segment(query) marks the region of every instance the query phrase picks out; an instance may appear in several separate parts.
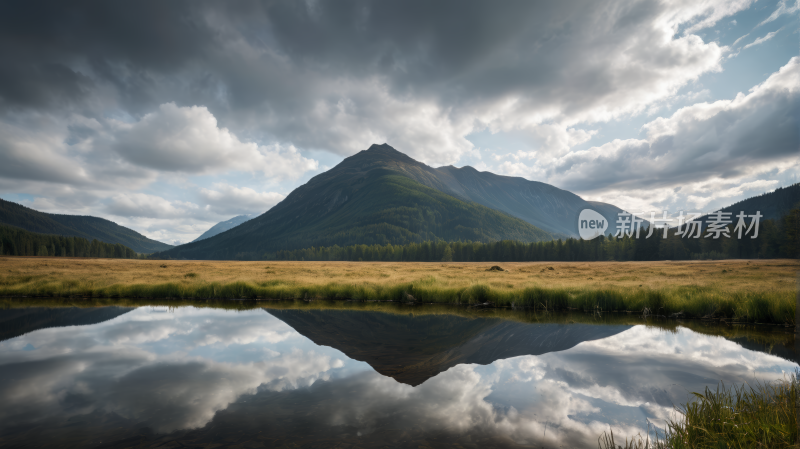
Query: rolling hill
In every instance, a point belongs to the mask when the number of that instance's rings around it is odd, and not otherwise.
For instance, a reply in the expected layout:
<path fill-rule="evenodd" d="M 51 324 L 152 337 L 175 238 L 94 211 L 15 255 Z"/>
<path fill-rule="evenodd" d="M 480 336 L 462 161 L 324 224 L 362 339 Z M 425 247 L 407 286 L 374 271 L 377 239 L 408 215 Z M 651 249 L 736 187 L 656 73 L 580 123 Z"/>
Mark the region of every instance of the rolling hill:
<path fill-rule="evenodd" d="M 545 231 L 518 218 L 478 203 L 459 198 L 451 194 L 438 171 L 414 160 L 386 145 L 373 145 L 370 149 L 347 158 L 331 170 L 316 176 L 307 183 L 293 191 L 287 198 L 264 214 L 218 235 L 171 249 L 159 255 L 166 258 L 209 259 L 253 259 L 279 250 L 323 246 L 362 244 L 401 244 L 438 239 L 449 240 L 493 241 L 498 240 L 542 241 L 566 236 Z"/>
<path fill-rule="evenodd" d="M 169 249 L 171 245 L 149 239 L 133 230 L 124 227 L 105 219 L 91 216 L 85 216 L 50 214 L 34 210 L 18 204 L 0 199 L 0 223 L 17 227 L 31 232 L 56 235 L 80 237 L 90 240 L 96 239 L 102 242 L 114 244 L 119 243 L 139 253 L 152 253 Z"/>

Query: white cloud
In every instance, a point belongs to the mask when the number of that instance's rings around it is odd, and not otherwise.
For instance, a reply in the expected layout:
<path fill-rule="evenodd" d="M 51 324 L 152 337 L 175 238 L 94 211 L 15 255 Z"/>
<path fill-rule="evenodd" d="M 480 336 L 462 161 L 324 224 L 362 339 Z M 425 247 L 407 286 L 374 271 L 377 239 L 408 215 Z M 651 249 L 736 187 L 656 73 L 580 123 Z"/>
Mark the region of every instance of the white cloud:
<path fill-rule="evenodd" d="M 114 215 L 128 217 L 161 218 L 174 218 L 185 217 L 188 215 L 196 215 L 203 212 L 198 205 L 189 202 L 177 201 L 169 201 L 159 196 L 141 193 L 118 193 L 111 197 L 110 201 L 106 208 L 106 212 Z"/>
<path fill-rule="evenodd" d="M 141 193 L 116 193 L 109 199 L 101 202 L 97 209 L 90 208 L 85 212 L 97 215 L 108 216 L 121 225 L 138 229 L 149 238 L 170 243 L 175 241 L 184 242 L 191 241 L 217 223 L 242 214 L 262 214 L 283 199 L 284 195 L 273 192 L 259 192 L 249 187 L 238 187 L 223 183 L 215 183 L 212 189 L 200 188 L 196 202 L 176 200 L 169 200 L 157 195 Z M 57 210 L 58 206 L 49 202 L 38 199 L 28 206 L 40 210 Z"/>
<path fill-rule="evenodd" d="M 731 47 L 735 47 L 739 42 L 750 35 L 750 33 L 748 33 L 736 39 L 732 45 L 731 46 Z"/>
<path fill-rule="evenodd" d="M 13 180 L 17 183 L 33 182 L 80 189 L 107 189 L 123 182 L 127 187 L 140 188 L 155 179 L 152 171 L 137 168 L 111 155 L 105 154 L 94 146 L 94 137 L 103 132 L 97 121 L 80 115 L 61 117 L 46 113 L 32 112 L 18 115 L 13 121 L 0 121 L 0 178 Z M 86 135 L 79 139 L 72 135 L 76 129 Z"/>
<path fill-rule="evenodd" d="M 788 0 L 780 0 L 777 9 L 765 20 L 757 25 L 760 26 L 773 21 L 782 15 L 787 14 L 792 14 L 800 10 L 800 0 L 795 0 L 794 6 L 787 6 Z"/>
<path fill-rule="evenodd" d="M 296 178 L 307 171 L 317 169 L 318 162 L 304 157 L 292 146 L 285 148 L 279 145 L 265 146 L 242 142 L 226 128 L 218 128 L 216 118 L 203 106 L 179 107 L 172 103 L 165 103 L 135 123 L 113 122 L 115 126 L 112 147 L 127 160 L 134 164 L 162 171 L 175 171 L 189 173 L 210 173 L 237 170 L 245 172 L 259 172 L 276 179 Z"/>
<path fill-rule="evenodd" d="M 275 192 L 258 192 L 253 189 L 246 187 L 238 187 L 223 183 L 215 183 L 212 189 L 201 188 L 200 194 L 204 201 L 216 211 L 221 214 L 260 214 L 266 211 L 284 199 L 286 196 Z"/>
<path fill-rule="evenodd" d="M 191 182 L 187 176 L 201 174 L 253 173 L 253 184 L 270 185 L 296 179 L 309 171 L 318 170 L 318 161 L 303 156 L 293 145 L 243 143 L 227 129 L 218 127 L 214 116 L 204 107 L 180 107 L 168 102 L 138 121 L 128 123 L 112 120 L 100 121 L 76 114 L 65 118 L 43 113 L 21 114 L 13 123 L 0 120 L 0 190 L 7 192 L 23 192 L 37 197 L 24 205 L 44 212 L 101 216 L 133 229 L 153 239 L 168 242 L 191 240 L 218 222 L 243 213 L 262 213 L 284 198 L 284 194 L 218 182 L 206 189 Z M 141 191 L 161 178 L 172 185 L 167 194 L 175 199 Z"/>
<path fill-rule="evenodd" d="M 776 35 L 779 30 L 771 32 L 770 32 L 766 35 L 757 39 L 751 43 L 748 44 L 743 47 L 743 50 L 754 46 L 759 45 L 770 40 L 771 39 Z"/>
<path fill-rule="evenodd" d="M 713 0 L 705 0 L 701 1 L 678 1 L 673 3 L 677 10 L 674 14 L 674 22 L 677 24 L 695 22 L 685 29 L 685 34 L 693 33 L 702 29 L 710 27 L 716 24 L 720 20 L 748 8 L 756 0 L 736 0 L 724 2 Z"/>
<path fill-rule="evenodd" d="M 758 180 L 747 182 L 740 181 L 732 183 L 731 180 L 715 179 L 698 185 L 689 186 L 685 193 L 693 193 L 687 196 L 687 201 L 695 206 L 696 210 L 701 211 L 710 203 L 716 200 L 737 197 L 749 191 L 763 192 L 773 190 L 779 185 L 779 180 Z"/>
<path fill-rule="evenodd" d="M 495 167 L 492 171 L 502 175 L 508 176 L 521 177 L 528 179 L 541 179 L 546 175 L 546 171 L 540 167 L 535 165 L 531 166 L 519 161 L 515 162 L 505 161 Z"/>
<path fill-rule="evenodd" d="M 574 139 L 584 124 L 606 122 L 646 110 L 650 104 L 673 97 L 681 87 L 707 73 L 721 70 L 720 61 L 726 48 L 691 34 L 750 6 L 751 0 L 640 4 L 636 2 L 591 3 L 582 8 L 554 6 L 539 14 L 535 11 L 518 11 L 493 8 L 491 14 L 504 15 L 521 22 L 494 30 L 495 22 L 487 22 L 481 46 L 471 42 L 472 35 L 427 23 L 452 16 L 452 11 L 434 10 L 426 21 L 394 14 L 389 25 L 382 5 L 372 5 L 365 37 L 343 27 L 334 16 L 319 11 L 312 17 L 299 10 L 272 18 L 309 30 L 301 36 L 283 27 L 272 29 L 274 40 L 252 42 L 222 16 L 214 24 L 222 35 L 231 36 L 215 65 L 229 107 L 233 101 L 241 103 L 242 108 L 219 112 L 232 127 L 260 131 L 305 149 L 321 149 L 348 156 L 373 144 L 386 142 L 420 160 L 435 165 L 455 163 L 475 149 L 465 136 L 480 130 L 500 131 L 523 130 L 538 138 L 541 153 L 562 153 L 582 139 Z M 325 46 L 307 46 L 310 34 Z M 242 86 L 227 84 L 243 79 Z M 488 12 L 475 12 L 483 20 Z M 464 62 L 454 55 L 464 55 Z"/>
<path fill-rule="evenodd" d="M 290 116 L 278 116 L 273 119 L 275 127 L 287 127 L 286 139 L 304 147 L 328 149 L 342 155 L 350 155 L 366 149 L 372 144 L 390 143 L 395 148 L 421 161 L 435 165 L 452 163 L 472 150 L 472 144 L 464 137 L 471 132 L 471 124 L 452 120 L 448 109 L 430 101 L 397 97 L 377 79 L 363 80 L 341 80 L 328 87 L 333 90 L 327 95 L 314 101 L 300 121 L 304 126 L 295 130 L 297 119 Z"/>
<path fill-rule="evenodd" d="M 702 183 L 714 179 L 724 179 L 730 183 L 748 182 L 748 178 L 774 170 L 783 171 L 795 165 L 800 139 L 797 133 L 798 111 L 796 107 L 800 93 L 800 57 L 795 57 L 763 83 L 753 88 L 747 95 L 740 94 L 732 100 L 722 100 L 711 103 L 702 103 L 682 108 L 667 118 L 657 118 L 643 127 L 648 137 L 644 140 L 616 140 L 598 147 L 566 155 L 549 169 L 550 181 L 572 190 L 577 190 L 596 195 L 613 191 L 630 195 L 643 195 L 663 189 L 662 201 L 673 194 L 667 193 L 676 187 Z"/>

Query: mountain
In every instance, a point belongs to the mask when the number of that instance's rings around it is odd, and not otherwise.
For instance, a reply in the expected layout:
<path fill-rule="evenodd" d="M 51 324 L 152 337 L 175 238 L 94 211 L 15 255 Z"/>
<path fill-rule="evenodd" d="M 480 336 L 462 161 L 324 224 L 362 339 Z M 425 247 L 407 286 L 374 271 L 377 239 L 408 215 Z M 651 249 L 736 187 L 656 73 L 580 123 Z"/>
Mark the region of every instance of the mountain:
<path fill-rule="evenodd" d="M 234 228 L 209 238 L 177 247 L 159 254 L 166 258 L 209 259 L 254 259 L 279 250 L 324 246 L 362 244 L 402 244 L 440 239 L 451 241 L 494 241 L 498 240 L 543 241 L 565 236 L 545 231 L 518 218 L 498 210 L 453 196 L 445 182 L 449 180 L 435 169 L 416 161 L 386 145 L 374 145 L 369 149 L 347 158 L 331 170 L 316 176 L 292 192 L 280 203 L 265 213 Z"/>
<path fill-rule="evenodd" d="M 617 214 L 623 210 L 607 203 L 589 202 L 570 192 L 541 182 L 527 180 L 523 178 L 503 176 L 488 172 L 481 172 L 472 167 L 457 168 L 452 166 L 433 168 L 417 161 L 387 145 L 374 145 L 351 158 L 358 158 L 362 163 L 362 170 L 382 168 L 396 172 L 427 186 L 465 201 L 470 201 L 507 214 L 527 222 L 558 237 L 578 237 L 578 217 L 581 211 L 588 208 L 595 210 L 607 219 L 610 225 L 607 233 L 616 233 Z"/>
<path fill-rule="evenodd" d="M 202 234 L 192 242 L 196 242 L 216 235 L 226 231 L 235 227 L 249 220 L 254 217 L 251 215 L 241 215 L 232 218 L 226 221 L 218 223 Z"/>
<path fill-rule="evenodd" d="M 96 217 L 52 214 L 37 211 L 18 204 L 0 199 L 0 223 L 17 227 L 28 231 L 45 234 L 81 237 L 90 240 L 96 239 L 102 242 L 114 244 L 119 243 L 139 253 L 150 253 L 167 250 L 173 246 L 164 243 L 149 239 L 133 230 L 120 226 L 108 220 Z"/>
<path fill-rule="evenodd" d="M 458 364 L 475 364 L 488 365 L 498 360 L 525 355 L 539 355 L 571 348 L 582 342 L 607 338 L 633 327 L 628 325 L 600 325 L 540 323 L 530 324 L 491 318 L 470 319 L 451 315 L 425 315 L 419 316 L 351 311 L 289 310 L 266 310 L 316 344 L 335 348 L 352 359 L 366 362 L 379 373 L 411 386 L 416 386 Z"/>

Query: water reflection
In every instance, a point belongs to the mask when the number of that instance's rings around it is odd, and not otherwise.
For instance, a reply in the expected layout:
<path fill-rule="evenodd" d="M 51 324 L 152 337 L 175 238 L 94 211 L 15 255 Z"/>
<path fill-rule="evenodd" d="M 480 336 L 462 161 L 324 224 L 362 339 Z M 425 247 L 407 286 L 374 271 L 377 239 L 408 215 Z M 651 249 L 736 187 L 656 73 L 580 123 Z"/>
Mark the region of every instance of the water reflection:
<path fill-rule="evenodd" d="M 35 330 L 46 328 L 95 324 L 106 321 L 133 310 L 135 308 L 124 307 L 81 308 L 75 307 L 56 308 L 32 307 L 28 308 L 5 309 L 0 312 L 0 341 L 26 334 Z"/>
<path fill-rule="evenodd" d="M 569 349 L 582 342 L 605 338 L 630 329 L 631 325 L 606 325 L 602 326 L 579 324 L 523 323 L 505 320 L 482 318 L 472 319 L 451 315 L 424 315 L 420 316 L 352 311 L 292 310 L 274 310 L 268 311 L 317 344 L 336 348 L 350 358 L 365 361 L 379 373 L 411 386 L 416 386 L 458 364 L 490 364 L 494 361 L 524 355 L 537 355 Z"/>
<path fill-rule="evenodd" d="M 215 309 L 142 307 L 96 324 L 42 329 L 0 343 L 0 445 L 152 446 L 173 441 L 196 446 L 233 445 L 277 447 L 294 444 L 327 447 L 340 443 L 397 447 L 458 444 L 464 447 L 507 447 L 533 445 L 540 447 L 595 447 L 598 434 L 612 426 L 616 434 L 635 434 L 669 416 L 673 405 L 686 401 L 688 393 L 720 381 L 735 382 L 777 378 L 797 366 L 780 357 L 747 349 L 732 341 L 679 328 L 674 333 L 646 326 L 538 325 L 437 315 L 415 317 L 365 312 L 321 311 L 308 312 L 251 310 L 238 312 Z"/>

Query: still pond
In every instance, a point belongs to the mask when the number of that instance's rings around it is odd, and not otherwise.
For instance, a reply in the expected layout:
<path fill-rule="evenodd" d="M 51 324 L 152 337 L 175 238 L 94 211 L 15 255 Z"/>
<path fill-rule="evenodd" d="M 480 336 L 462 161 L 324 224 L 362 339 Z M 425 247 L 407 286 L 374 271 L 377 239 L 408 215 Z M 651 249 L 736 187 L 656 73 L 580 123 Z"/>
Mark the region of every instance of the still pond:
<path fill-rule="evenodd" d="M 24 307 L 24 299 L 0 310 L 0 447 L 344 447 L 451 447 L 474 448 L 509 447 L 597 447 L 597 436 L 612 428 L 615 435 L 654 434 L 669 419 L 677 419 L 673 408 L 708 386 L 780 379 L 796 371 L 795 337 L 783 328 L 650 320 L 630 316 L 554 315 L 517 312 L 498 313 L 418 306 L 379 311 L 319 307 L 267 306 L 233 310 L 211 306 L 55 307 Z"/>

